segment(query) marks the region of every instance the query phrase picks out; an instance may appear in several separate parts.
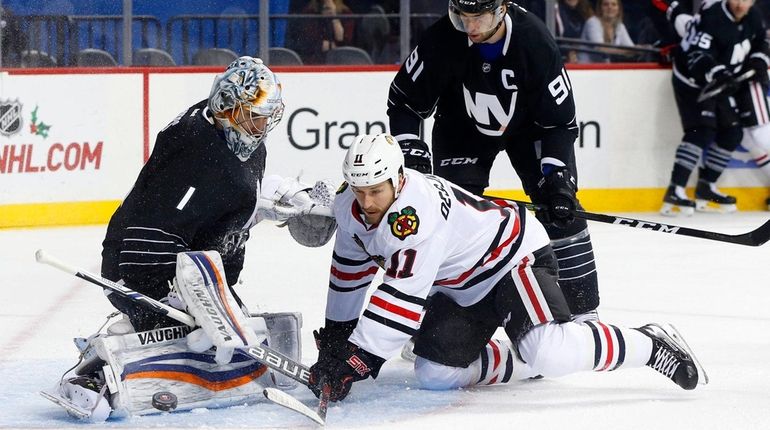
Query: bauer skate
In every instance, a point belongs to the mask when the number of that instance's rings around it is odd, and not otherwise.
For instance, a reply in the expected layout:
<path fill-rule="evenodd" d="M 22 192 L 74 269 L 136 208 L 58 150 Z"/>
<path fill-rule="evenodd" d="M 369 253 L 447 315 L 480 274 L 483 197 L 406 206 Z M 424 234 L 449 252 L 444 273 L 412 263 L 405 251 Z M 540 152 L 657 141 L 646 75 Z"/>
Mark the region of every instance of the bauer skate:
<path fill-rule="evenodd" d="M 684 191 L 683 187 L 671 185 L 668 188 L 664 197 L 664 203 L 660 211 L 661 214 L 667 216 L 676 216 L 680 215 L 691 216 L 694 212 L 696 204 L 688 198 Z"/>
<path fill-rule="evenodd" d="M 646 365 L 664 375 L 685 390 L 693 390 L 699 383 L 704 385 L 708 383 L 708 377 L 687 343 L 673 325 L 651 323 L 637 329 L 652 339 L 653 344 L 651 357 Z"/>
<path fill-rule="evenodd" d="M 724 194 L 719 191 L 714 183 L 707 182 L 700 179 L 697 184 L 695 192 L 696 202 L 696 210 L 700 212 L 727 213 L 731 213 L 737 210 L 735 197 Z"/>

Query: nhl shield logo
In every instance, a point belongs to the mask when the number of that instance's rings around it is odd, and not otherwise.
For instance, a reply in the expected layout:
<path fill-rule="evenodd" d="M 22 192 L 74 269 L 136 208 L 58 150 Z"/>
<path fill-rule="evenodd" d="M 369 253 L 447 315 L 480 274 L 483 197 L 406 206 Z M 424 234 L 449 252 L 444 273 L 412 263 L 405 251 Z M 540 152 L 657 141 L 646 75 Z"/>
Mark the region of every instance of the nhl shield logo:
<path fill-rule="evenodd" d="M 396 237 L 402 240 L 409 236 L 417 233 L 419 225 L 419 219 L 414 208 L 408 205 L 406 208 L 402 209 L 400 213 L 395 212 L 389 213 L 387 220 L 390 225 L 392 234 Z"/>
<path fill-rule="evenodd" d="M 22 127 L 22 106 L 18 99 L 13 101 L 9 100 L 0 100 L 0 134 L 7 136 L 10 136 L 19 132 Z"/>

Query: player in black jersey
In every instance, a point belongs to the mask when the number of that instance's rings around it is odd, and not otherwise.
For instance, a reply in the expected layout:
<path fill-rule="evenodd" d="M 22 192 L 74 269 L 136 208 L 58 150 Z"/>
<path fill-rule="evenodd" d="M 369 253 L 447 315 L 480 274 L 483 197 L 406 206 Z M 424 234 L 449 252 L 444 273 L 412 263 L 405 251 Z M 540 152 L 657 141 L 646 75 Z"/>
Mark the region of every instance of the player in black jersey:
<path fill-rule="evenodd" d="M 573 209 L 578 208 L 574 142 L 578 134 L 571 84 L 556 43 L 540 19 L 518 6 L 501 0 L 449 0 L 449 14 L 427 29 L 421 41 L 404 62 L 390 87 L 388 106 L 391 132 L 398 140 L 404 153 L 407 167 L 423 172 L 431 171 L 480 196 L 488 185 L 490 170 L 499 151 L 505 151 L 532 201 L 547 207 L 537 215 L 546 226 L 559 262 L 559 280 L 573 314 L 583 314 L 595 318 L 595 308 L 599 305 L 598 283 L 591 241 L 585 220 L 574 220 Z M 435 112 L 432 134 L 432 155 L 426 143 L 420 139 L 421 121 Z"/>
<path fill-rule="evenodd" d="M 705 1 L 698 14 L 690 21 L 675 57 L 672 82 L 684 132 L 682 143 L 678 146 L 669 185 L 661 212 L 667 215 L 692 214 L 694 210 L 730 212 L 735 210 L 736 199 L 719 191 L 715 185 L 732 156 L 732 152 L 741 142 L 744 126 L 755 141 L 770 138 L 764 127 L 770 120 L 767 98 L 768 72 L 770 58 L 761 16 L 753 6 L 754 0 Z M 697 97 L 708 82 L 714 85 L 727 84 L 726 90 L 717 96 L 699 103 Z M 685 194 L 685 187 L 691 173 L 699 163 L 703 159 L 695 192 L 695 203 Z M 673 22 L 677 21 L 677 4 L 673 1 L 668 16 Z M 735 79 L 750 70 L 754 72 L 754 77 L 739 83 Z"/>
<path fill-rule="evenodd" d="M 266 159 L 265 137 L 281 119 L 284 107 L 280 81 L 258 58 L 240 57 L 215 79 L 208 99 L 198 102 L 183 112 L 159 133 L 151 156 L 141 171 L 132 189 L 110 220 L 103 246 L 102 276 L 114 281 L 123 280 L 130 288 L 156 299 L 164 299 L 169 292 L 168 281 L 174 278 L 177 253 L 186 251 L 217 250 L 222 257 L 227 282 L 232 286 L 237 281 L 244 262 L 245 243 L 249 236 L 248 229 L 261 219 L 284 219 L 300 210 L 308 201 L 304 187 L 294 180 L 283 180 L 272 175 L 263 179 Z M 152 329 L 165 319 L 114 295 L 109 298 L 117 308 L 127 315 L 137 331 Z M 282 207 L 285 213 L 271 205 L 273 198 L 283 198 L 282 203 L 292 203 L 294 208 Z M 276 197 L 278 188 L 283 194 Z"/>

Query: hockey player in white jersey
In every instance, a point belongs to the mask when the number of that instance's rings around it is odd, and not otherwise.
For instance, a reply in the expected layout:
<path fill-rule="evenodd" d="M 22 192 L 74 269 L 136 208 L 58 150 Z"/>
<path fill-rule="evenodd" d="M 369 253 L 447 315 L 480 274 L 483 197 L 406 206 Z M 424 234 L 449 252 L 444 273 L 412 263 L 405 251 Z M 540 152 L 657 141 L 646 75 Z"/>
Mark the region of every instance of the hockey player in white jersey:
<path fill-rule="evenodd" d="M 688 346 L 671 325 L 649 324 L 633 330 L 602 321 L 570 322 L 568 305 L 557 283 L 557 264 L 545 230 L 539 221 L 523 208 L 501 201 L 489 201 L 472 194 L 444 179 L 404 168 L 404 157 L 392 135 L 360 135 L 347 151 L 342 170 L 346 181 L 334 200 L 334 213 L 338 224 L 331 266 L 324 327 L 316 333 L 320 358 L 311 368 L 311 388 L 318 396 L 322 385 L 329 384 L 332 402 L 344 399 L 354 382 L 377 376 L 384 361 L 398 354 L 409 338 L 415 336 L 415 376 L 425 389 L 441 389 L 501 383 L 538 376 L 555 377 L 579 371 L 604 371 L 648 365 L 688 391 L 707 381 Z M 384 269 L 383 281 L 365 302 L 369 286 L 379 268 Z M 509 339 L 491 339 L 498 327 L 503 327 Z"/>

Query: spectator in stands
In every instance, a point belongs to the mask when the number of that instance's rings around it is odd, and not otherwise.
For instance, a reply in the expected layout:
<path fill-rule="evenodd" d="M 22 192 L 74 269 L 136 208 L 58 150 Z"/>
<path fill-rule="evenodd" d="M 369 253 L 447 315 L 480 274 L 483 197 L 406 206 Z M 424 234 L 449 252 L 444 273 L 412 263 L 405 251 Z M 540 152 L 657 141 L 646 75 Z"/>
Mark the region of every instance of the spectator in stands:
<path fill-rule="evenodd" d="M 21 62 L 22 51 L 26 49 L 26 37 L 19 27 L 17 19 L 7 7 L 0 6 L 0 37 L 2 40 L 2 67 L 19 67 Z"/>
<path fill-rule="evenodd" d="M 298 52 L 305 64 L 324 64 L 326 53 L 331 49 L 338 46 L 350 45 L 352 41 L 355 27 L 354 19 L 325 18 L 323 19 L 313 19 L 305 20 L 306 24 L 301 27 L 301 34 L 298 38 L 295 50 Z M 341 0 L 309 0 L 300 13 L 305 14 L 319 14 L 326 17 L 352 14 L 351 9 Z"/>
<path fill-rule="evenodd" d="M 581 38 L 590 42 L 610 44 L 618 46 L 634 46 L 634 45 L 623 22 L 623 9 L 621 0 L 600 0 L 597 14 L 589 18 L 586 22 L 584 26 Z M 621 56 L 625 53 L 623 50 L 603 47 L 596 49 L 607 54 L 597 54 L 581 53 L 578 55 L 580 62 L 610 62 L 610 55 Z"/>
<path fill-rule="evenodd" d="M 559 0 L 556 6 L 556 12 L 555 16 L 556 24 L 556 35 L 560 37 L 577 39 L 581 38 L 585 21 L 595 14 L 589 0 Z M 577 55 L 576 51 L 570 50 L 565 54 L 565 62 L 573 63 L 577 61 Z"/>

